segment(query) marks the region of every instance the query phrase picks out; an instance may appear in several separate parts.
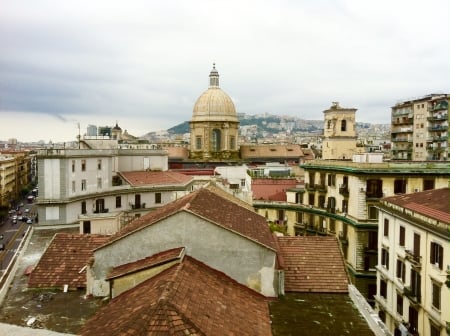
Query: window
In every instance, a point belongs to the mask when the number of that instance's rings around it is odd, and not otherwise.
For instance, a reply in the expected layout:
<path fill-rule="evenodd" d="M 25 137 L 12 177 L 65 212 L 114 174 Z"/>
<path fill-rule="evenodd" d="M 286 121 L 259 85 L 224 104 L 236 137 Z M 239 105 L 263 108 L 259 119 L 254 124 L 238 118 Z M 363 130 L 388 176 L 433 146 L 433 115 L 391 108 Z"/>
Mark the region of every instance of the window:
<path fill-rule="evenodd" d="M 440 328 L 433 323 L 432 322 L 430 319 L 430 336 L 440 336 L 441 334 Z"/>
<path fill-rule="evenodd" d="M 161 202 L 161 194 L 162 193 L 158 192 L 156 193 L 155 194 L 155 204 L 160 204 Z"/>
<path fill-rule="evenodd" d="M 241 184 L 240 182 L 241 187 L 245 187 L 246 185 L 246 180 L 245 179 L 241 179 Z"/>
<path fill-rule="evenodd" d="M 85 191 L 87 186 L 86 181 L 84 178 L 81 182 L 81 190 L 84 191 Z"/>
<path fill-rule="evenodd" d="M 197 150 L 203 149 L 202 148 L 202 137 L 200 136 L 196 136 L 196 140 L 195 138 L 196 142 L 195 141 L 196 146 L 195 144 Z"/>
<path fill-rule="evenodd" d="M 91 233 L 91 222 L 89 221 L 83 221 L 83 233 L 87 234 Z"/>
<path fill-rule="evenodd" d="M 97 178 L 97 188 L 100 189 L 102 188 L 102 178 Z"/>
<path fill-rule="evenodd" d="M 336 175 L 334 174 L 328 174 L 328 186 L 335 186 Z"/>
<path fill-rule="evenodd" d="M 435 186 L 434 179 L 424 179 L 423 182 L 423 188 L 424 192 L 426 190 L 430 190 L 435 189 Z"/>
<path fill-rule="evenodd" d="M 315 183 L 315 172 L 309 172 L 309 183 L 312 187 Z"/>
<path fill-rule="evenodd" d="M 384 298 L 388 297 L 387 296 L 387 284 L 385 280 L 384 279 L 380 279 L 380 296 Z"/>
<path fill-rule="evenodd" d="M 381 252 L 381 263 L 384 268 L 389 269 L 389 253 L 386 249 L 382 248 Z"/>
<path fill-rule="evenodd" d="M 212 133 L 211 144 L 211 150 L 215 152 L 216 152 L 220 151 L 222 146 L 221 143 L 221 130 L 217 129 L 213 129 Z"/>
<path fill-rule="evenodd" d="M 386 237 L 390 236 L 389 235 L 389 219 L 385 218 L 384 221 L 383 235 Z"/>
<path fill-rule="evenodd" d="M 82 160 L 81 163 L 81 171 L 85 171 L 86 169 L 86 160 Z"/>
<path fill-rule="evenodd" d="M 99 159 L 97 161 L 97 169 L 100 170 L 102 169 L 102 161 L 103 160 Z"/>
<path fill-rule="evenodd" d="M 378 313 L 379 318 L 380 318 L 383 323 L 386 323 L 386 312 L 384 310 L 380 309 Z"/>
<path fill-rule="evenodd" d="M 344 199 L 342 201 L 342 212 L 346 213 L 348 209 L 348 200 Z"/>
<path fill-rule="evenodd" d="M 296 214 L 296 222 L 300 224 L 303 223 L 303 212 L 299 211 L 297 211 Z"/>
<path fill-rule="evenodd" d="M 318 206 L 321 208 L 325 208 L 325 195 L 319 195 L 318 200 Z"/>
<path fill-rule="evenodd" d="M 412 296 L 416 297 L 417 301 L 420 302 L 421 290 L 421 278 L 420 274 L 413 269 L 411 269 L 411 282 L 410 289 Z"/>
<path fill-rule="evenodd" d="M 396 277 L 402 281 L 402 283 L 405 283 L 405 264 L 402 260 L 398 259 L 397 258 L 396 269 Z"/>
<path fill-rule="evenodd" d="M 121 206 L 121 196 L 116 196 L 115 205 L 116 203 L 116 208 L 121 208 L 122 204 Z"/>
<path fill-rule="evenodd" d="M 418 312 L 414 307 L 410 305 L 409 308 L 409 318 L 408 320 L 410 324 L 409 332 L 412 333 L 417 333 L 418 335 Z"/>
<path fill-rule="evenodd" d="M 430 263 L 437 266 L 442 270 L 443 268 L 443 248 L 440 244 L 433 242 L 431 242 L 430 251 Z"/>
<path fill-rule="evenodd" d="M 72 193 L 75 193 L 76 191 L 76 182 L 74 181 L 72 181 Z"/>
<path fill-rule="evenodd" d="M 72 172 L 75 172 L 75 160 L 72 160 Z"/>
<path fill-rule="evenodd" d="M 236 143 L 235 138 L 234 136 L 230 136 L 230 150 L 234 150 L 236 149 L 236 145 L 235 145 Z"/>
<path fill-rule="evenodd" d="M 329 231 L 334 233 L 335 231 L 336 233 L 336 228 L 335 221 L 334 219 L 330 219 L 329 222 Z"/>
<path fill-rule="evenodd" d="M 440 310 L 441 306 L 441 286 L 434 282 L 432 282 L 432 306 L 438 310 Z"/>
<path fill-rule="evenodd" d="M 314 206 L 314 201 L 315 197 L 314 193 L 309 193 L 308 196 L 308 204 L 312 206 Z"/>
<path fill-rule="evenodd" d="M 378 246 L 378 235 L 376 231 L 369 231 L 368 234 L 368 249 L 371 250 L 377 250 Z"/>
<path fill-rule="evenodd" d="M 87 212 L 86 203 L 87 202 L 83 201 L 81 203 L 81 214 L 86 214 Z"/>
<path fill-rule="evenodd" d="M 369 206 L 368 209 L 368 213 L 369 219 L 378 219 L 378 211 L 376 207 L 374 206 Z"/>
<path fill-rule="evenodd" d="M 332 128 L 332 121 L 330 120 L 328 120 L 327 124 L 327 128 L 330 129 Z"/>
<path fill-rule="evenodd" d="M 341 131 L 345 132 L 347 128 L 346 121 L 347 120 L 342 120 L 341 123 Z"/>
<path fill-rule="evenodd" d="M 397 293 L 396 297 L 397 305 L 397 312 L 398 314 L 403 315 L 403 296 L 401 294 Z"/>
<path fill-rule="evenodd" d="M 397 194 L 402 194 L 406 193 L 406 180 L 404 179 L 396 179 L 394 182 L 394 193 Z"/>
<path fill-rule="evenodd" d="M 95 213 L 100 213 L 107 212 L 107 210 L 105 208 L 105 204 L 104 199 L 96 199 L 95 202 Z"/>
<path fill-rule="evenodd" d="M 399 229 L 399 246 L 403 246 L 404 248 L 405 244 L 405 228 L 404 226 L 400 226 Z"/>
<path fill-rule="evenodd" d="M 380 179 L 371 179 L 366 181 L 366 196 L 369 198 L 379 198 L 383 197 L 383 190 L 382 192 L 383 185 L 383 181 Z"/>

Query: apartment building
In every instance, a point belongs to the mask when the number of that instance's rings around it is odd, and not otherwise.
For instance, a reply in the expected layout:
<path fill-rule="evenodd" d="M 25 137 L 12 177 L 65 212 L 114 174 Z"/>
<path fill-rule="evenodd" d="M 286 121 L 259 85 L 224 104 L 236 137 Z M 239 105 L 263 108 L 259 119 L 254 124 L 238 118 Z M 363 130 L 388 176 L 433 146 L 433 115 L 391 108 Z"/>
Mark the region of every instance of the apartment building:
<path fill-rule="evenodd" d="M 443 160 L 448 160 L 448 149 L 449 145 L 448 130 L 448 110 L 449 94 L 432 94 L 419 98 L 400 102 L 391 108 L 391 124 L 392 158 L 398 160 L 412 160 L 416 161 Z"/>
<path fill-rule="evenodd" d="M 28 152 L 22 151 L 2 151 L 0 154 L 0 207 L 8 208 L 13 206 L 20 196 L 22 191 L 31 183 L 32 174 L 31 167 L 31 157 Z"/>
<path fill-rule="evenodd" d="M 284 224 L 289 235 L 335 235 L 339 237 L 340 242 L 352 282 L 371 304 L 375 304 L 374 297 L 376 293 L 376 266 L 378 262 L 378 205 L 381 198 L 398 194 L 411 193 L 438 188 L 447 187 L 450 176 L 447 162 L 385 162 L 381 160 L 382 154 L 355 154 L 352 161 L 313 160 L 301 165 L 305 172 L 305 189 L 293 188 L 287 191 L 287 202 L 267 202 L 254 200 L 254 206 L 261 215 L 265 216 L 266 220 Z"/>
<path fill-rule="evenodd" d="M 378 288 L 376 298 L 376 308 L 380 317 L 394 335 L 420 335 L 443 336 L 450 332 L 450 258 L 450 240 L 449 236 L 450 224 L 449 187 L 427 191 L 383 198 L 378 207 L 380 211 L 378 241 L 379 258 L 377 269 L 377 276 Z"/>
<path fill-rule="evenodd" d="M 83 232 L 92 232 L 90 218 L 95 216 L 97 220 L 115 218 L 111 221 L 139 216 L 154 208 L 172 201 L 184 195 L 192 190 L 192 179 L 172 179 L 167 176 L 168 163 L 166 151 L 157 149 L 125 148 L 111 143 L 106 143 L 95 149 L 51 149 L 39 150 L 37 154 L 39 197 L 37 202 L 39 225 L 50 225 L 74 224 L 82 220 Z M 130 178 L 130 172 L 144 172 L 153 173 L 151 179 L 141 175 Z M 114 216 L 126 211 L 127 216 L 116 217 Z M 104 228 L 99 231 L 112 233 Z"/>

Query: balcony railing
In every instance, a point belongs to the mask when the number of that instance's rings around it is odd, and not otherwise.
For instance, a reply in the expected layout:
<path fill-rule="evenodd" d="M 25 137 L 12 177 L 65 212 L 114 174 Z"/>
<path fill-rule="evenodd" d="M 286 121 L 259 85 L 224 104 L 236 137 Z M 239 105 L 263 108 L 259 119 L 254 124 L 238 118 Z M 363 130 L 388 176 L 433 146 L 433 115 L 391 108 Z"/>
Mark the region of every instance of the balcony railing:
<path fill-rule="evenodd" d="M 314 187 L 314 189 L 322 192 L 326 192 L 327 189 L 325 184 L 315 184 Z"/>
<path fill-rule="evenodd" d="M 422 261 L 422 257 L 419 255 L 414 254 L 414 252 L 410 250 L 405 250 L 405 252 L 406 260 L 410 261 L 413 267 L 414 266 L 416 268 L 421 268 Z"/>
<path fill-rule="evenodd" d="M 349 196 L 349 190 L 347 185 L 341 185 L 339 188 L 339 193 L 344 196 Z"/>
<path fill-rule="evenodd" d="M 405 286 L 403 290 L 405 296 L 406 296 L 414 303 L 419 304 L 421 301 L 421 294 L 419 290 L 415 290 L 410 288 L 412 287 L 407 287 Z"/>
<path fill-rule="evenodd" d="M 444 125 L 438 125 L 434 126 L 428 127 L 428 131 L 433 131 L 431 132 L 438 131 L 446 131 L 448 130 L 448 126 Z"/>
<path fill-rule="evenodd" d="M 383 196 L 383 192 L 381 191 L 366 191 L 366 198 L 382 198 Z"/>

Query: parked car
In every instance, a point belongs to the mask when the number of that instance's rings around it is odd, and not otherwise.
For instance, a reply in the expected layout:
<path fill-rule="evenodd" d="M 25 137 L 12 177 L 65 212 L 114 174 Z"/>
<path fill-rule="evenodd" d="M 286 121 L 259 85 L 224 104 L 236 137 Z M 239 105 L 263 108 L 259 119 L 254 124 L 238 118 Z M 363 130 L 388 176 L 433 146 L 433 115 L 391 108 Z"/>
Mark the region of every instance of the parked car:
<path fill-rule="evenodd" d="M 24 212 L 27 213 L 29 213 L 30 209 L 28 208 L 26 208 Z"/>
<path fill-rule="evenodd" d="M 32 224 L 33 223 L 32 219 L 29 219 L 25 222 L 28 224 Z"/>

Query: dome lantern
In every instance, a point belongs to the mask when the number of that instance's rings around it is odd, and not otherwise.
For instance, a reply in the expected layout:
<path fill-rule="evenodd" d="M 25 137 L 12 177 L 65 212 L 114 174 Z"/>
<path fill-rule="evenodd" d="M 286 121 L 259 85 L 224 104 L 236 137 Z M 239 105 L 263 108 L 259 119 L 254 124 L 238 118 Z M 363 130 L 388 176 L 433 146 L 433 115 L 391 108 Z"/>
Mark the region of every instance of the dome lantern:
<path fill-rule="evenodd" d="M 210 80 L 210 88 L 219 88 L 219 76 L 218 72 L 215 67 L 215 63 L 213 63 L 213 68 L 211 71 L 209 76 Z"/>

